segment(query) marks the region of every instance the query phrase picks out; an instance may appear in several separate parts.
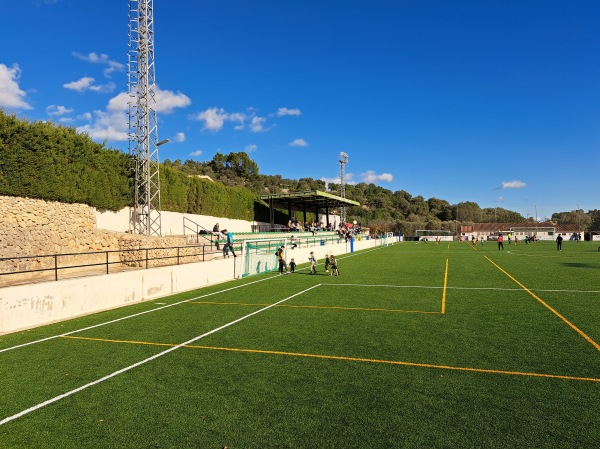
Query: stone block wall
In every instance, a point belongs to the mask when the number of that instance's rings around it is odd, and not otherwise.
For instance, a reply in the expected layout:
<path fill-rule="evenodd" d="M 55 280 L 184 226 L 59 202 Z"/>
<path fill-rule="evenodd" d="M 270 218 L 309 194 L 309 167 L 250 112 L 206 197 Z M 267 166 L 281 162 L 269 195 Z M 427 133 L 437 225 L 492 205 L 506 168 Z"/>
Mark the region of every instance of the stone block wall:
<path fill-rule="evenodd" d="M 98 264 L 95 270 L 102 270 L 101 265 L 106 263 L 107 251 L 109 262 L 116 262 L 128 266 L 145 266 L 146 248 L 152 248 L 148 254 L 148 258 L 161 259 L 150 262 L 148 266 L 172 265 L 178 263 L 196 262 L 202 259 L 202 249 L 190 247 L 177 250 L 168 248 L 186 246 L 185 236 L 154 237 L 133 235 L 127 233 L 96 229 L 96 208 L 80 204 L 69 204 L 17 197 L 0 196 L 0 258 L 11 259 L 0 262 L 0 273 L 31 270 L 48 270 L 19 275 L 0 276 L 0 286 L 14 280 L 16 276 L 20 279 L 43 280 L 54 277 L 53 267 Z M 56 257 L 55 254 L 69 254 Z M 80 254 L 95 252 L 99 254 Z"/>

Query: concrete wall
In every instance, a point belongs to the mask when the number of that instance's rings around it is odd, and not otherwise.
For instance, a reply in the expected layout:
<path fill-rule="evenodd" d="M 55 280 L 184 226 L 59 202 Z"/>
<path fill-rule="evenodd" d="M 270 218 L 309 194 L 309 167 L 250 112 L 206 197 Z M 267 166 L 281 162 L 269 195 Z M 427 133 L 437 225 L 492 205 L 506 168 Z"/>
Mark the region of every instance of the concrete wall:
<path fill-rule="evenodd" d="M 191 290 L 234 279 L 234 268 L 235 258 L 228 258 L 199 263 L 136 270 L 112 274 L 93 276 L 50 282 L 0 288 L 0 334 L 38 326 L 127 305 L 156 299 L 177 293 Z M 310 250 L 314 252 L 322 267 L 324 254 L 342 255 L 350 250 L 349 242 L 330 245 L 304 248 L 288 249 L 287 260 L 294 257 L 297 264 L 306 264 Z M 354 243 L 354 250 L 371 248 L 382 242 L 378 240 L 361 240 Z M 340 262 L 340 271 L 344 272 L 343 258 Z"/>
<path fill-rule="evenodd" d="M 190 220 L 206 229 L 211 230 L 216 223 L 220 223 L 220 229 L 226 229 L 236 232 L 251 232 L 253 224 L 257 224 L 260 222 L 255 222 L 242 220 L 221 218 L 209 216 L 192 214 L 184 214 L 175 212 L 161 211 L 161 231 L 163 236 L 176 235 L 184 235 L 183 218 L 185 217 Z M 119 232 L 130 232 L 130 222 L 131 208 L 125 208 L 117 212 L 95 210 L 96 228 L 101 229 Z M 192 231 L 186 229 L 185 234 L 192 234 Z"/>
<path fill-rule="evenodd" d="M 194 232 L 188 229 L 184 233 L 183 219 L 184 217 L 208 230 L 212 230 L 215 224 L 219 223 L 221 229 L 227 229 L 234 232 L 252 232 L 252 225 L 260 224 L 267 225 L 269 223 L 215 217 L 211 216 L 163 211 L 161 214 L 161 231 L 163 236 L 190 234 Z M 125 208 L 117 212 L 95 210 L 96 227 L 100 229 L 119 232 L 130 232 L 130 224 L 131 208 Z M 340 220 L 338 215 L 329 215 L 331 223 L 335 222 L 339 224 Z M 325 217 L 323 214 L 323 222 L 325 222 Z"/>

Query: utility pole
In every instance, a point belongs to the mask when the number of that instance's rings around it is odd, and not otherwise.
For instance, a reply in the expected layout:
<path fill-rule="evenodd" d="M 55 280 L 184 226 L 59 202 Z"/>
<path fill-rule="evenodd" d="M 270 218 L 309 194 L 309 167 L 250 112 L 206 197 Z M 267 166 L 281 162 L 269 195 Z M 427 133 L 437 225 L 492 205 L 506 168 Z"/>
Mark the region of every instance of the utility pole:
<path fill-rule="evenodd" d="M 153 0 L 129 0 L 129 39 L 128 62 L 128 92 L 129 152 L 133 163 L 134 189 L 133 232 L 142 235 L 161 235 L 159 160 L 158 155 L 158 147 L 169 140 L 158 142 L 156 107 L 156 92 L 154 62 L 154 33 Z"/>

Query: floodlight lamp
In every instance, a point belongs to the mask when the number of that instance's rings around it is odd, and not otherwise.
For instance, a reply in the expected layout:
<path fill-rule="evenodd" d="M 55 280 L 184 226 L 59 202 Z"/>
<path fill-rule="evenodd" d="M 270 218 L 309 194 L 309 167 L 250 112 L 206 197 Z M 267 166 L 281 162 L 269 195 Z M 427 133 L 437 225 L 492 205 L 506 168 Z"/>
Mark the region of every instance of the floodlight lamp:
<path fill-rule="evenodd" d="M 169 142 L 171 141 L 169 139 L 165 139 L 161 141 L 156 144 L 156 147 L 160 147 L 160 146 Z"/>

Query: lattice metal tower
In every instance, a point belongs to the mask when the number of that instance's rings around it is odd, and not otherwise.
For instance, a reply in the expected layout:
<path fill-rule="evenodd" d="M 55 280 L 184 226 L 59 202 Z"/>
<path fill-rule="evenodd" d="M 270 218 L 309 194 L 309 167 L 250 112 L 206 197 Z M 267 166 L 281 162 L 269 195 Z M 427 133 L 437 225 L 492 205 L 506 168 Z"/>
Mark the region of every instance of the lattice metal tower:
<path fill-rule="evenodd" d="M 348 155 L 344 152 L 340 152 L 339 156 L 340 172 L 340 196 L 345 199 L 345 166 L 348 162 Z M 346 224 L 346 209 L 344 205 L 340 209 L 340 224 Z"/>
<path fill-rule="evenodd" d="M 146 235 L 161 235 L 160 190 L 158 148 L 162 142 L 158 142 L 155 89 L 153 0 L 129 0 L 129 48 L 128 53 L 129 135 L 129 150 L 133 164 L 134 180 L 134 210 L 132 219 L 134 233 Z"/>

